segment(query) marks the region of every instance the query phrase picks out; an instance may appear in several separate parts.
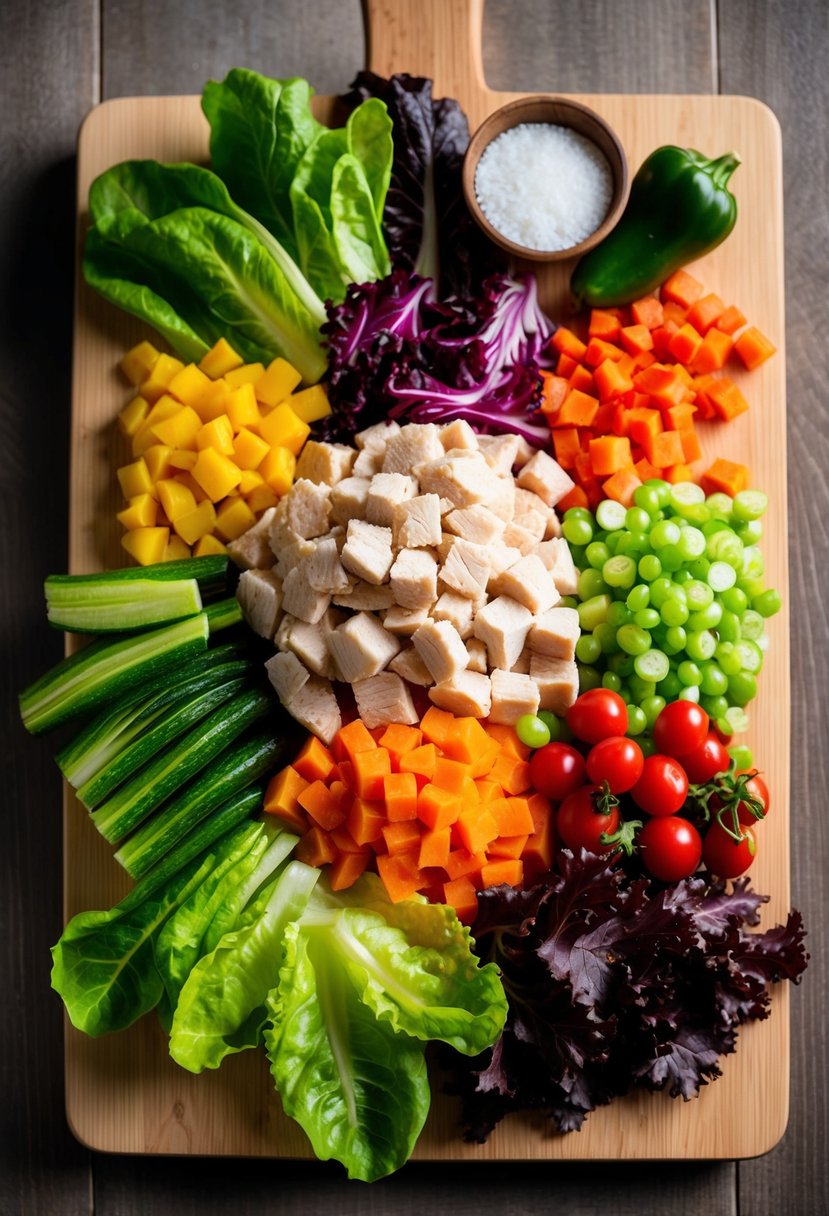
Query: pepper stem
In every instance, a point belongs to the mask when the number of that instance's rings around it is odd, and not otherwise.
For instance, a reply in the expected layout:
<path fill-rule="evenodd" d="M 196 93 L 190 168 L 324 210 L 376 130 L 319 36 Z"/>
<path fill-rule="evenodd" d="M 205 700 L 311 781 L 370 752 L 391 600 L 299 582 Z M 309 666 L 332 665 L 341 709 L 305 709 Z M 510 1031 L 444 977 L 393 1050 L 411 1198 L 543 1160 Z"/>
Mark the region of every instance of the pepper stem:
<path fill-rule="evenodd" d="M 740 156 L 735 152 L 730 152 L 718 158 L 709 162 L 707 171 L 718 188 L 724 188 L 727 184 L 730 177 L 741 162 Z"/>

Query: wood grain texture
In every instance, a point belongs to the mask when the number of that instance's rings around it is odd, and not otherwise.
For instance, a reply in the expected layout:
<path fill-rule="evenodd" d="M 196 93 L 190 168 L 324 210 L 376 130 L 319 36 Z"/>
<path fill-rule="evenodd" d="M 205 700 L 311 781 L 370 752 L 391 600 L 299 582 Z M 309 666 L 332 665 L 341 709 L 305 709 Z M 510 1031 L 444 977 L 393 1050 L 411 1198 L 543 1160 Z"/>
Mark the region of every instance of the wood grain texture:
<path fill-rule="evenodd" d="M 785 412 L 779 138 L 773 116 L 749 99 L 670 95 L 661 98 L 583 95 L 617 130 L 634 165 L 655 145 L 678 139 L 703 148 L 740 147 L 745 163 L 735 188 L 741 204 L 741 225 L 723 247 L 696 267 L 703 280 L 730 300 L 737 300 L 764 332 L 775 335 L 781 355 L 750 378 L 738 376 L 754 407 L 726 429 L 709 427 L 703 437 L 709 461 L 716 453 L 747 461 L 772 500 L 764 549 L 770 582 L 786 593 L 786 553 Z M 123 1034 L 96 1043 L 70 1031 L 67 1038 L 68 1116 L 77 1135 L 92 1147 L 115 1151 L 305 1157 L 311 1152 L 299 1128 L 281 1115 L 261 1052 L 233 1058 L 216 1074 L 192 1077 L 169 1062 L 162 1032 L 150 1018 Z M 724 1078 L 689 1105 L 641 1094 L 593 1114 L 578 1137 L 548 1136 L 540 1120 L 527 1117 L 505 1121 L 484 1146 L 464 1145 L 457 1134 L 457 1109 L 447 1100 L 437 1100 L 414 1154 L 417 1160 L 732 1158 L 763 1152 L 778 1140 L 786 1124 L 788 1099 L 788 993 L 776 994 L 772 1019 L 743 1030 L 739 1053 L 724 1064 Z M 118 490 L 112 472 L 112 420 L 124 396 L 114 392 L 116 360 L 141 331 L 127 318 L 117 317 L 81 286 L 76 329 L 73 406 L 70 569 L 84 571 L 119 560 L 114 513 Z M 399 69 L 432 76 L 437 94 L 457 96 L 475 124 L 510 96 L 489 91 L 481 78 L 480 55 L 481 2 L 369 0 L 369 65 L 385 75 Z M 109 164 L 126 157 L 152 155 L 164 160 L 204 160 L 207 129 L 196 98 L 120 99 L 99 108 L 86 120 L 79 147 L 79 204 L 81 211 L 90 180 Z M 752 742 L 768 764 L 777 813 L 764 828 L 765 849 L 755 869 L 756 885 L 773 896 L 764 923 L 773 925 L 788 909 L 787 770 L 788 656 L 785 610 L 772 626 L 773 647 L 763 675 L 767 693 L 752 710 Z M 120 878 L 109 851 L 78 806 L 69 800 L 66 817 L 67 914 L 112 902 Z M 540 296 L 553 316 L 562 317 L 570 266 L 558 263 L 538 272 Z M 759 263 L 750 254 L 761 244 L 771 252 Z M 747 1094 L 760 1099 L 744 1113 Z"/>

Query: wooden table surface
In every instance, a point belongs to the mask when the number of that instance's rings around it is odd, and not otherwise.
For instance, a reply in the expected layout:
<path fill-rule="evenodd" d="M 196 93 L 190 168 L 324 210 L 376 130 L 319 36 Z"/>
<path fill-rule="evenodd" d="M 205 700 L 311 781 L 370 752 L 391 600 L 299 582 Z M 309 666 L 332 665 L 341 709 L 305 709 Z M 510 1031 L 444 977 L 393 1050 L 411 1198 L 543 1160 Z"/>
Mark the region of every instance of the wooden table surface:
<path fill-rule="evenodd" d="M 823 123 L 829 104 L 829 5 L 818 0 L 485 0 L 484 59 L 487 80 L 494 88 L 569 92 L 730 93 L 756 96 L 773 108 L 782 124 L 785 183 L 793 714 L 792 740 L 793 900 L 807 919 L 812 964 L 792 997 L 792 1102 L 788 1131 L 778 1146 L 761 1159 L 732 1164 L 411 1166 L 373 1187 L 347 1183 L 336 1165 L 93 1155 L 74 1141 L 63 1117 L 63 1014 L 49 987 L 49 949 L 61 932 L 60 784 L 46 744 L 27 739 L 18 723 L 15 693 L 60 654 L 60 639 L 43 625 L 41 580 L 66 566 L 67 450 L 72 307 L 74 146 L 79 123 L 93 104 L 114 96 L 199 92 L 204 81 L 240 64 L 274 75 L 304 74 L 320 92 L 341 92 L 365 58 L 360 0 L 27 0 L 6 0 L 0 45 L 0 91 L 3 118 L 0 169 L 0 464 L 3 721 L 0 784 L 4 794 L 0 890 L 0 1216 L 27 1213 L 60 1216 L 192 1216 L 321 1213 L 335 1206 L 340 1216 L 451 1211 L 457 1216 L 546 1212 L 651 1216 L 818 1216 L 829 1211 L 827 1044 L 829 824 L 822 795 L 829 782 L 826 696 L 829 586 L 829 403 L 825 387 L 825 334 L 829 325 L 829 158 Z"/>

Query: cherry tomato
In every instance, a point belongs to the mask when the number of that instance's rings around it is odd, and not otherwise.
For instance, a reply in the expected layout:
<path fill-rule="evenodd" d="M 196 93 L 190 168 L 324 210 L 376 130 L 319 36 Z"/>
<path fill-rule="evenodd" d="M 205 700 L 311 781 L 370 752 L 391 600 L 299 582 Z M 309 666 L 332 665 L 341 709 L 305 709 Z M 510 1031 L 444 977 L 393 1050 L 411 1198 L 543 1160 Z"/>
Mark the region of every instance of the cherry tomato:
<path fill-rule="evenodd" d="M 658 752 L 677 758 L 681 758 L 696 751 L 703 743 L 708 733 L 709 718 L 706 712 L 693 701 L 677 700 L 666 705 L 656 719 L 653 729 L 653 738 Z"/>
<path fill-rule="evenodd" d="M 566 798 L 560 806 L 556 819 L 557 830 L 563 844 L 569 848 L 576 850 L 582 847 L 591 852 L 598 853 L 606 852 L 614 846 L 602 844 L 600 840 L 602 833 L 614 834 L 619 828 L 619 812 L 615 806 L 606 814 L 596 811 L 592 796 L 599 788 L 594 785 L 584 785 Z"/>
<path fill-rule="evenodd" d="M 534 752 L 530 759 L 530 776 L 534 788 L 552 801 L 560 802 L 587 782 L 587 773 L 584 758 L 577 750 L 567 744 L 553 742 Z"/>
<path fill-rule="evenodd" d="M 709 781 L 719 773 L 727 771 L 729 764 L 729 755 L 726 748 L 716 734 L 710 732 L 699 747 L 690 753 L 682 757 L 682 765 L 690 782 L 696 784 L 703 784 Z"/>
<path fill-rule="evenodd" d="M 698 831 L 690 822 L 678 816 L 653 818 L 646 822 L 637 837 L 637 846 L 643 864 L 651 875 L 666 882 L 675 882 L 688 877 L 695 872 L 701 859 L 703 843 Z"/>
<path fill-rule="evenodd" d="M 762 803 L 765 809 L 761 818 L 765 819 L 770 809 L 770 797 L 767 784 L 759 774 L 748 780 L 745 787 L 747 793 Z M 740 823 L 749 826 L 756 824 L 758 820 L 748 805 L 744 802 L 740 802 L 738 809 L 738 816 Z"/>
<path fill-rule="evenodd" d="M 594 745 L 607 737 L 624 735 L 628 728 L 627 706 L 619 694 L 609 689 L 595 688 L 581 694 L 567 712 L 567 723 L 577 738 Z"/>
<path fill-rule="evenodd" d="M 688 790 L 688 780 L 684 768 L 672 757 L 656 753 L 648 757 L 644 761 L 641 776 L 631 790 L 631 796 L 639 807 L 650 815 L 660 817 L 673 815 L 685 804 Z"/>
<path fill-rule="evenodd" d="M 718 878 L 734 878 L 744 873 L 753 863 L 756 853 L 756 843 L 754 835 L 749 827 L 743 827 L 740 842 L 735 841 L 722 827 L 719 822 L 714 821 L 709 827 L 704 837 L 702 857 L 705 865 Z"/>
<path fill-rule="evenodd" d="M 643 767 L 643 757 L 640 747 L 631 739 L 621 736 L 613 736 L 599 742 L 590 751 L 587 758 L 587 773 L 590 781 L 598 785 L 606 782 L 612 794 L 620 794 L 628 791 L 635 785 L 641 775 Z"/>

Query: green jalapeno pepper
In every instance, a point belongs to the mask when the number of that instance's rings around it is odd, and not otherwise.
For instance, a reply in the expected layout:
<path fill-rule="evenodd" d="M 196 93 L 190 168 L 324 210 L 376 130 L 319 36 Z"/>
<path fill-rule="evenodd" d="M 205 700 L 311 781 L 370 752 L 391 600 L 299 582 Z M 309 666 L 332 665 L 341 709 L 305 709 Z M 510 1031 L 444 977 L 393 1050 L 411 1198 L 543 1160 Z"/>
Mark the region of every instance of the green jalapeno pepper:
<path fill-rule="evenodd" d="M 741 159 L 733 152 L 712 161 L 694 150 L 667 145 L 657 148 L 644 162 L 633 179 L 629 198 L 621 219 L 609 235 L 579 261 L 570 280 L 575 303 L 597 307 L 626 304 L 653 292 L 671 273 L 718 246 L 733 229 L 737 216 L 737 202 L 726 186 Z"/>

